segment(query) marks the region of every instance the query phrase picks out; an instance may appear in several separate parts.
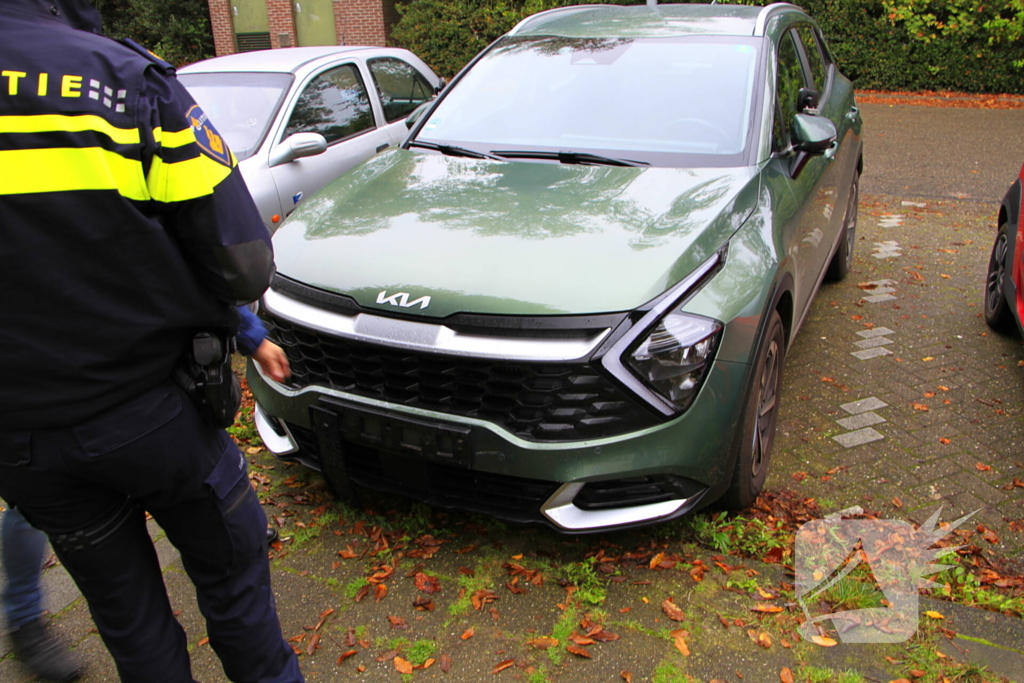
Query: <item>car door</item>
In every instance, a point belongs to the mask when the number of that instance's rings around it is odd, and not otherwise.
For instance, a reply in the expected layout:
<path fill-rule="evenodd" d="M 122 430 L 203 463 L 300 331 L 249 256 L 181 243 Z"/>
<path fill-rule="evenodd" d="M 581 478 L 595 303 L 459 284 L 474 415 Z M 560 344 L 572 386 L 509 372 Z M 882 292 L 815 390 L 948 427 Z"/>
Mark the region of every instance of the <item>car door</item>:
<path fill-rule="evenodd" d="M 835 201 L 835 190 L 830 155 L 813 155 L 792 150 L 791 126 L 795 116 L 807 110 L 808 89 L 813 89 L 813 82 L 800 45 L 800 38 L 793 28 L 781 34 L 776 53 L 776 98 L 772 138 L 773 158 L 766 170 L 766 181 L 773 185 L 775 204 L 773 208 L 777 229 L 782 231 L 782 241 L 794 271 L 798 319 L 804 314 L 823 275 L 828 256 L 834 243 L 831 225 Z"/>
<path fill-rule="evenodd" d="M 295 99 L 280 137 L 280 142 L 297 133 L 318 133 L 326 139 L 328 146 L 325 152 L 275 166 L 271 169 L 284 213 L 289 214 L 300 201 L 359 163 L 371 157 L 391 144 L 389 133 L 377 118 L 369 89 L 357 62 L 351 61 L 331 65 L 308 79 Z"/>
<path fill-rule="evenodd" d="M 367 65 L 379 95 L 386 126 L 393 146 L 403 142 L 408 133 L 405 123 L 406 117 L 419 106 L 434 97 L 434 88 L 423 73 L 407 62 L 396 57 L 389 56 L 368 59 Z"/>

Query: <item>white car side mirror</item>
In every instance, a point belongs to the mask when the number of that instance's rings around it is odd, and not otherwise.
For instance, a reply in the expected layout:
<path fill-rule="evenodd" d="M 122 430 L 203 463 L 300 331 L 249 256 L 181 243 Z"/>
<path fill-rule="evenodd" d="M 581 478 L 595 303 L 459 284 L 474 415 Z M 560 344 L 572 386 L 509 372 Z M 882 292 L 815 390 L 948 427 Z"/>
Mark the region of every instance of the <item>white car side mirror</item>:
<path fill-rule="evenodd" d="M 326 151 L 327 147 L 327 142 L 323 135 L 316 133 L 297 133 L 290 136 L 275 147 L 271 152 L 268 166 L 273 167 L 288 163 L 300 158 L 318 155 Z"/>

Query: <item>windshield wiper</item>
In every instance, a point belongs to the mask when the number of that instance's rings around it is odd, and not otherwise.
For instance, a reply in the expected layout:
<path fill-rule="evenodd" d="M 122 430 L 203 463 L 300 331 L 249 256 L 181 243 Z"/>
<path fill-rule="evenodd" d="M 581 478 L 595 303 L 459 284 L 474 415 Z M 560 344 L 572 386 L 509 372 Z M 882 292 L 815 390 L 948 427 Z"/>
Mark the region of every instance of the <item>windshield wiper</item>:
<path fill-rule="evenodd" d="M 496 156 L 511 159 L 546 159 L 557 160 L 561 163 L 568 164 L 603 165 L 630 167 L 649 166 L 649 163 L 625 159 L 612 158 L 585 152 L 567 151 L 529 151 L 511 150 L 509 151 L 492 151 Z"/>
<path fill-rule="evenodd" d="M 504 160 L 500 157 L 489 153 L 476 151 L 461 147 L 456 146 L 432 143 L 415 140 L 409 143 L 409 147 L 415 146 L 438 151 L 443 154 L 449 156 L 467 157 L 472 158 L 483 159 Z"/>

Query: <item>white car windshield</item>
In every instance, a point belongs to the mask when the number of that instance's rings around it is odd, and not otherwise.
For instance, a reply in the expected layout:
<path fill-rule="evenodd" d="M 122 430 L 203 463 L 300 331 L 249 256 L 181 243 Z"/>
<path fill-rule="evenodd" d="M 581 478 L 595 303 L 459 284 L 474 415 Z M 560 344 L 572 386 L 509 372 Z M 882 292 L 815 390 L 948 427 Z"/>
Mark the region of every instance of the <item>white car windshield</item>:
<path fill-rule="evenodd" d="M 690 166 L 700 159 L 713 166 L 731 165 L 743 155 L 749 143 L 761 45 L 760 39 L 712 36 L 638 39 L 595 39 L 552 37 L 506 38 L 469 70 L 440 102 L 418 134 L 417 140 L 501 155 L 502 151 L 575 151 L 636 160 L 658 166 Z"/>
<path fill-rule="evenodd" d="M 207 115 L 216 129 L 226 140 L 229 147 L 240 161 L 254 154 L 261 144 L 287 90 L 293 79 L 292 75 L 277 73 L 226 73 L 213 73 L 179 74 L 178 78 Z"/>

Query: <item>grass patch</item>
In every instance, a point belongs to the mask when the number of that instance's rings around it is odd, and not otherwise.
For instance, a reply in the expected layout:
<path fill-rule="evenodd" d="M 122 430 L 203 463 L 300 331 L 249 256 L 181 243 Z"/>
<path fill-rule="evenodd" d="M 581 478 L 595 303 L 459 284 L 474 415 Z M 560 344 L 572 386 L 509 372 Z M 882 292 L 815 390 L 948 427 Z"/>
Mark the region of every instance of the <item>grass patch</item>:
<path fill-rule="evenodd" d="M 792 544 L 792 535 L 782 528 L 783 523 L 780 519 L 773 527 L 759 519 L 751 519 L 741 516 L 730 517 L 725 511 L 712 514 L 702 514 L 692 515 L 684 519 L 688 530 L 700 544 L 724 554 L 737 554 L 752 557 L 760 557 L 774 548 L 788 549 Z"/>

